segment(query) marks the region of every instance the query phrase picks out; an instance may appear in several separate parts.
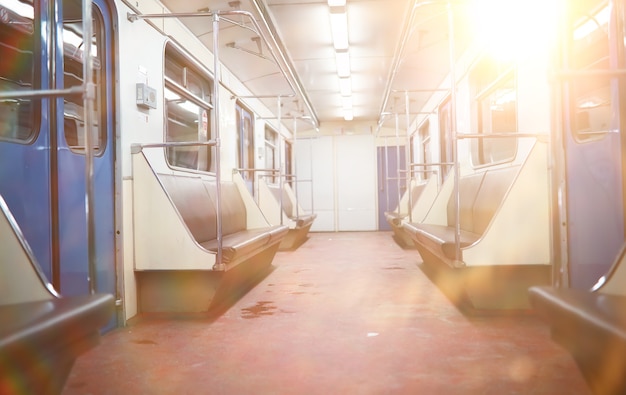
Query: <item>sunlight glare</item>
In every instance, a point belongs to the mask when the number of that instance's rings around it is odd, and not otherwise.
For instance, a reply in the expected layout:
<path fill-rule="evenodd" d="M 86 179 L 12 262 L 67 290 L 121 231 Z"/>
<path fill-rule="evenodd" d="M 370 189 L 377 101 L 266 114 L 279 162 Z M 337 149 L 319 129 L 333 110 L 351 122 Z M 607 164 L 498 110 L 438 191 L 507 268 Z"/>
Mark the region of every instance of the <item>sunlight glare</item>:
<path fill-rule="evenodd" d="M 556 34 L 558 0 L 475 0 L 473 3 L 472 14 L 478 41 L 482 47 L 493 56 L 503 61 L 513 61 L 548 49 L 554 41 Z"/>

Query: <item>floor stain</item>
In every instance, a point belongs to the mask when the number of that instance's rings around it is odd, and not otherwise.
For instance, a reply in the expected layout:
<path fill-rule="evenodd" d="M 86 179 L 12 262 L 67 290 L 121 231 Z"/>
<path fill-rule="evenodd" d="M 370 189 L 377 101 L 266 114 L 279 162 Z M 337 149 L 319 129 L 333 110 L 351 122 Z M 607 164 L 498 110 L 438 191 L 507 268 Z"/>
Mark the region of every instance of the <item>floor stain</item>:
<path fill-rule="evenodd" d="M 249 319 L 256 318 L 266 315 L 272 315 L 276 312 L 276 308 L 271 301 L 259 301 L 253 306 L 241 309 L 242 313 L 241 317 L 245 319 Z"/>
<path fill-rule="evenodd" d="M 159 344 L 151 340 L 147 340 L 141 339 L 143 340 L 132 340 L 132 343 L 139 344 L 143 344 L 148 345 L 146 344 L 154 345 Z"/>

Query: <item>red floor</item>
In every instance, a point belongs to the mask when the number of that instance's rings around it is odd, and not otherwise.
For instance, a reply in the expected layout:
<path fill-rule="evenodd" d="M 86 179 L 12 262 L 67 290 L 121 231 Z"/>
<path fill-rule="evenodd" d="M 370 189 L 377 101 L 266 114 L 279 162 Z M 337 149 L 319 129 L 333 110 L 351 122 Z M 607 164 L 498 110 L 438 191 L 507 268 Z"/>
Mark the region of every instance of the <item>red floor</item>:
<path fill-rule="evenodd" d="M 467 316 L 458 311 L 420 269 L 421 259 L 416 251 L 402 249 L 394 243 L 389 232 L 312 233 L 308 241 L 294 252 L 279 252 L 274 260 L 275 269 L 259 284 L 222 315 L 213 319 L 204 317 L 170 318 L 145 317 L 104 336 L 100 345 L 79 358 L 66 384 L 64 395 L 81 394 L 589 394 L 587 387 L 569 354 L 550 340 L 548 327 L 531 314 L 512 316 Z"/>

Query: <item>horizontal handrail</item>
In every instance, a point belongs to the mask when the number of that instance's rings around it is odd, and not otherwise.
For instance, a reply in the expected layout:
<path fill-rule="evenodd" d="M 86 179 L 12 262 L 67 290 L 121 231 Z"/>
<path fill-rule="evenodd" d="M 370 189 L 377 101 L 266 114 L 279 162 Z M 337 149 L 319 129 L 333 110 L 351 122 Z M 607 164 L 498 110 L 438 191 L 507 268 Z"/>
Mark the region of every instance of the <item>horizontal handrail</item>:
<path fill-rule="evenodd" d="M 503 133 L 489 133 L 471 134 L 467 134 L 457 133 L 456 139 L 460 139 L 479 138 L 523 138 L 527 137 L 540 138 L 549 138 L 549 133 L 526 133 L 508 132 Z"/>
<path fill-rule="evenodd" d="M 450 166 L 456 164 L 453 162 L 435 162 L 431 163 L 412 163 L 408 165 L 411 167 L 417 167 L 436 166 L 441 166 L 439 167 L 446 166 Z M 405 171 L 407 170 L 402 170 Z"/>
<path fill-rule="evenodd" d="M 11 99 L 38 98 L 39 97 L 58 97 L 76 95 L 81 95 L 85 93 L 85 89 L 83 85 L 79 85 L 64 89 L 59 89 L 37 90 L 24 90 L 12 91 L 0 92 L 0 100 Z"/>
<path fill-rule="evenodd" d="M 242 172 L 249 172 L 253 173 L 258 172 L 276 173 L 280 173 L 280 169 L 274 169 L 266 168 L 268 169 L 260 168 L 235 168 L 232 170 Z"/>
<path fill-rule="evenodd" d="M 219 21 L 220 18 L 229 23 L 233 23 L 237 26 L 240 26 L 252 31 L 259 35 L 267 46 L 273 57 L 281 73 L 286 80 L 293 93 L 301 97 L 310 114 L 315 127 L 319 127 L 319 121 L 312 105 L 290 63 L 273 35 L 271 27 L 269 26 L 265 16 L 261 12 L 260 19 L 269 34 L 269 39 L 254 15 L 250 12 L 242 10 L 219 10 L 217 11 L 188 12 L 180 13 L 146 14 L 127 13 L 127 18 L 130 22 L 134 22 L 138 20 L 164 18 L 208 17 L 213 17 L 213 21 Z M 250 29 L 241 23 L 237 23 L 228 18 L 224 18 L 225 15 L 232 16 L 241 16 L 247 18 L 254 27 L 254 29 Z M 217 53 L 216 44 L 214 48 Z"/>
<path fill-rule="evenodd" d="M 177 142 L 151 143 L 135 143 L 131 144 L 131 153 L 135 154 L 141 152 L 145 148 L 156 148 L 179 147 L 202 146 L 219 146 L 219 140 L 209 140 L 203 142 L 199 141 Z"/>
<path fill-rule="evenodd" d="M 584 70 L 560 70 L 553 73 L 553 76 L 566 79 L 569 78 L 585 77 L 600 76 L 608 76 L 606 77 L 615 76 L 622 76 L 626 75 L 626 69 L 620 68 L 622 69 L 606 69 Z"/>

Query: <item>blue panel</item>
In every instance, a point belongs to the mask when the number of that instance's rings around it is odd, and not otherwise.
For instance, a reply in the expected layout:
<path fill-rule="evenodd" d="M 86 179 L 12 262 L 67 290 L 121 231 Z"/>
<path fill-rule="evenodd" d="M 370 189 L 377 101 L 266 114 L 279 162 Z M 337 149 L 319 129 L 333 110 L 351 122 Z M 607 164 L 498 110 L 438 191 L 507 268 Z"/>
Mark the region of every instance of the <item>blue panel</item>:
<path fill-rule="evenodd" d="M 406 181 L 402 180 L 398 181 L 397 177 L 404 177 L 398 173 L 399 169 L 406 170 L 405 153 L 405 147 L 388 146 L 388 147 L 377 147 L 378 181 L 378 230 L 391 230 L 390 226 L 386 220 L 384 215 L 385 211 L 391 211 L 397 208 L 398 202 L 398 194 L 402 195 L 406 189 Z M 400 189 L 397 188 L 400 184 Z"/>
<path fill-rule="evenodd" d="M 623 206 L 620 145 L 620 135 L 609 132 L 602 140 L 580 144 L 575 142 L 569 136 L 567 150 L 567 191 L 569 262 L 571 286 L 575 288 L 587 289 L 594 285 L 599 278 L 607 272 L 615 259 L 624 241 L 623 220 Z"/>
<path fill-rule="evenodd" d="M 0 143 L 0 191 L 30 245 L 39 264 L 50 281 L 52 281 L 51 220 L 50 203 L 50 181 L 49 150 L 45 149 L 47 130 L 45 129 L 40 132 L 39 138 L 33 145 L 26 145 L 7 143 Z"/>
<path fill-rule="evenodd" d="M 59 291 L 64 295 L 75 295 L 89 293 L 89 261 L 87 232 L 85 156 L 81 153 L 72 152 L 67 145 L 64 134 L 64 118 L 61 112 L 57 116 L 58 143 L 57 152 L 58 209 L 59 221 L 58 232 L 61 282 Z M 96 259 L 96 291 L 116 295 L 115 212 L 114 168 L 115 136 L 115 117 L 113 99 L 113 78 L 105 78 L 107 96 L 104 111 L 106 115 L 106 141 L 104 151 L 94 158 L 93 180 L 94 190 L 95 255 Z M 112 36 L 111 16 L 105 1 L 94 1 L 103 16 L 105 36 L 104 65 L 108 75 L 113 75 Z M 116 326 L 115 317 L 106 329 Z M 63 100 L 59 98 L 58 107 L 63 109 Z"/>

